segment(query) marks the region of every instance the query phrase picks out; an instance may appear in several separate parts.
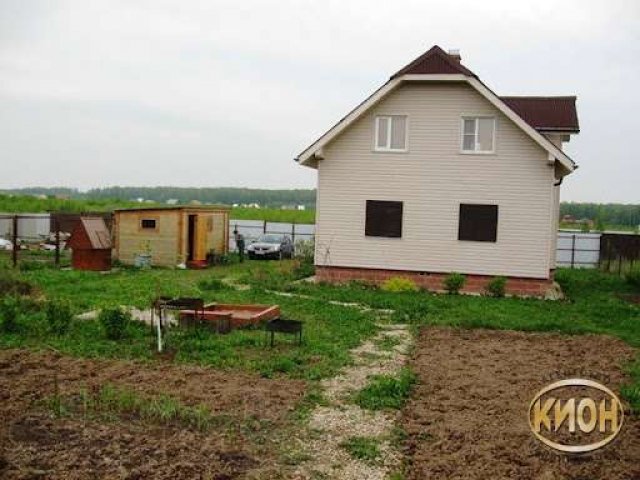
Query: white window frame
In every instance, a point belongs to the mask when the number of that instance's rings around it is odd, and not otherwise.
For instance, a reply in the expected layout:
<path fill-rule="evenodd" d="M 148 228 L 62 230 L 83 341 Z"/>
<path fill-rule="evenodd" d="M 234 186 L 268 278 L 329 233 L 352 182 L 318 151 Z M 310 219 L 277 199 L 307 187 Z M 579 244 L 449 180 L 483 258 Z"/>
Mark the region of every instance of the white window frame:
<path fill-rule="evenodd" d="M 460 125 L 460 153 L 470 155 L 488 155 L 495 154 L 496 150 L 496 136 L 497 124 L 495 116 L 489 115 L 462 115 Z M 465 138 L 464 124 L 466 120 L 474 120 L 475 126 L 474 136 L 475 140 L 474 146 L 476 149 L 479 145 L 478 141 L 479 119 L 490 119 L 493 121 L 492 144 L 492 150 L 488 151 L 478 150 L 465 150 L 464 145 L 464 136 Z"/>
<path fill-rule="evenodd" d="M 409 119 L 408 115 L 398 114 L 385 114 L 383 115 L 376 115 L 374 118 L 374 141 L 373 143 L 374 151 L 379 152 L 404 153 L 408 152 L 409 130 Z M 404 148 L 391 148 L 391 137 L 393 117 L 404 117 L 405 121 L 405 131 Z M 387 119 L 387 146 L 381 148 L 378 144 L 380 119 Z"/>

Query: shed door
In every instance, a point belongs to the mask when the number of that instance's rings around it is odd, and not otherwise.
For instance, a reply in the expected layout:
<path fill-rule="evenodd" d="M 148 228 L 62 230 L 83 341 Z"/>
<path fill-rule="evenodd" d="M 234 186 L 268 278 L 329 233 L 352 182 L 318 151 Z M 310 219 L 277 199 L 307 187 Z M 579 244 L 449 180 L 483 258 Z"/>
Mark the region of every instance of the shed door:
<path fill-rule="evenodd" d="M 197 220 L 197 215 L 188 215 L 187 245 L 187 261 L 192 261 L 196 259 L 196 242 Z"/>

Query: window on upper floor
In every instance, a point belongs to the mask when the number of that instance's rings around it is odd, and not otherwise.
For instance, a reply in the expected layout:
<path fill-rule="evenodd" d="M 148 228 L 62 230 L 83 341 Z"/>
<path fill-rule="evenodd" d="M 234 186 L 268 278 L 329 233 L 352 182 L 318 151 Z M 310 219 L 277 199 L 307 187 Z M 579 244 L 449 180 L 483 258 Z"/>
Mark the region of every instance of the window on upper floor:
<path fill-rule="evenodd" d="M 407 117 L 400 115 L 390 115 L 386 116 L 379 116 L 375 117 L 375 150 L 386 152 L 403 152 L 407 151 L 407 139 L 408 135 L 407 124 Z"/>
<path fill-rule="evenodd" d="M 463 153 L 493 153 L 495 150 L 495 117 L 463 117 L 462 122 L 462 128 L 461 149 Z"/>

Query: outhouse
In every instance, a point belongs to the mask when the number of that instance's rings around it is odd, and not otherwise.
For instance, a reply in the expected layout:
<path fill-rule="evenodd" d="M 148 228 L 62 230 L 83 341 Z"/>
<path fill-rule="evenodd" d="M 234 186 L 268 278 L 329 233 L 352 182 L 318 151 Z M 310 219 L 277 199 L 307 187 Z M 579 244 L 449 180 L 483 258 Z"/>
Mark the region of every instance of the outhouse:
<path fill-rule="evenodd" d="M 112 246 L 111 234 L 102 217 L 80 217 L 73 229 L 66 247 L 72 250 L 72 268 L 80 270 L 107 271 L 111 269 Z"/>

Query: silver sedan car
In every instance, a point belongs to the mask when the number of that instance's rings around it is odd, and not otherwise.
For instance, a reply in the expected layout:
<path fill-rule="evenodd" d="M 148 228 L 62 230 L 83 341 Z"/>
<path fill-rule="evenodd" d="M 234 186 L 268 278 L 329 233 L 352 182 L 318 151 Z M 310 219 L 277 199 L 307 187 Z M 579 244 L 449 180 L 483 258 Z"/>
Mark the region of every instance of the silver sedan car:
<path fill-rule="evenodd" d="M 290 237 L 288 235 L 276 234 L 265 234 L 260 236 L 257 240 L 249 244 L 247 248 L 248 257 L 251 259 L 266 258 L 276 259 L 293 258 L 294 251 L 294 247 Z"/>

